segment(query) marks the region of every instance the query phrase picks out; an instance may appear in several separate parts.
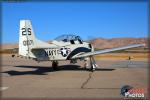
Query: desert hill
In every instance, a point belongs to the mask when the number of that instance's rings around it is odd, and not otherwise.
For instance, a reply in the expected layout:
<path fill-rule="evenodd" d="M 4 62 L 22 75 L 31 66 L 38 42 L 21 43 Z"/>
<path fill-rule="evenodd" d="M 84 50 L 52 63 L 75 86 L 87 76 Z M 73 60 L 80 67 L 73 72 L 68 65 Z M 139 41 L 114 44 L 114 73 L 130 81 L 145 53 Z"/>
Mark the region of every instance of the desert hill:
<path fill-rule="evenodd" d="M 132 44 L 139 44 L 146 43 L 148 46 L 149 41 L 150 43 L 150 38 L 115 38 L 109 39 L 101 38 L 97 38 L 89 41 L 94 47 L 95 48 L 99 49 L 112 48 L 117 47 L 124 46 Z M 18 48 L 18 44 L 16 43 L 17 44 L 13 43 L 15 44 L 1 44 L 0 48 L 3 49 L 7 49 Z"/>
<path fill-rule="evenodd" d="M 94 47 L 98 49 L 111 48 L 119 47 L 124 46 L 126 46 L 132 44 L 139 44 L 146 43 L 148 47 L 148 43 L 150 42 L 150 38 L 116 38 L 108 39 L 100 38 L 96 38 L 98 39 L 94 39 L 90 41 L 91 45 L 92 43 Z"/>

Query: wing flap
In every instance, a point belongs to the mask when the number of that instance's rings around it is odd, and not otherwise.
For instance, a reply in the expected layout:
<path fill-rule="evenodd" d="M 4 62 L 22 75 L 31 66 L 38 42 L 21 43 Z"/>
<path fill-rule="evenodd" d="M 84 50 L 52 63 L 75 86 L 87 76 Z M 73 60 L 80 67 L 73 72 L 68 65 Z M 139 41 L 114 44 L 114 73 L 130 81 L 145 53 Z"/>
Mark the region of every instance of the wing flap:
<path fill-rule="evenodd" d="M 87 57 L 94 55 L 102 54 L 114 51 L 122 50 L 132 48 L 138 47 L 145 46 L 145 44 L 135 44 L 133 45 L 132 45 L 121 47 L 109 49 L 101 50 L 96 51 L 92 52 L 84 53 L 77 55 L 73 56 L 72 59 L 78 58 Z"/>

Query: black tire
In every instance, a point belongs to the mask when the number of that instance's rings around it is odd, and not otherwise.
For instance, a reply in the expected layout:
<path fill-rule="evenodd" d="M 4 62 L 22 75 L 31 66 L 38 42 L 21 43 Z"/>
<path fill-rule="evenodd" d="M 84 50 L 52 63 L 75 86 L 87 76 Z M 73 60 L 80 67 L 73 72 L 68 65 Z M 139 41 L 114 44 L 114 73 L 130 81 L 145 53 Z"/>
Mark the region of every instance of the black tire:
<path fill-rule="evenodd" d="M 12 57 L 15 57 L 15 55 L 12 55 Z"/>
<path fill-rule="evenodd" d="M 85 70 L 87 70 L 87 68 L 85 67 L 82 68 Z"/>
<path fill-rule="evenodd" d="M 58 70 L 58 62 L 57 61 L 53 61 L 52 64 L 53 71 L 54 70 Z"/>
<path fill-rule="evenodd" d="M 91 67 L 90 70 L 92 72 L 95 70 Z"/>

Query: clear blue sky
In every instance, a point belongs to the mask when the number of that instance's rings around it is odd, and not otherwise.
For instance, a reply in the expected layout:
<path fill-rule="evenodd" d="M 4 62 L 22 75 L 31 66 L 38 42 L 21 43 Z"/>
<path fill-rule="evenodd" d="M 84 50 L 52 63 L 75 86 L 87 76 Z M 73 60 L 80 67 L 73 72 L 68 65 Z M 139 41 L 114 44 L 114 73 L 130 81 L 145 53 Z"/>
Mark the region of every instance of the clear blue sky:
<path fill-rule="evenodd" d="M 148 3 L 146 2 L 37 2 L 26 2 L 22 3 L 2 3 L 2 43 L 14 43 L 18 42 L 19 28 L 19 21 L 22 19 L 28 19 L 32 20 L 32 23 L 34 31 L 37 37 L 38 38 L 45 41 L 54 39 L 56 37 L 63 34 L 74 34 L 79 35 L 84 39 L 94 38 L 99 37 L 106 38 L 129 37 L 147 37 L 148 35 Z"/>

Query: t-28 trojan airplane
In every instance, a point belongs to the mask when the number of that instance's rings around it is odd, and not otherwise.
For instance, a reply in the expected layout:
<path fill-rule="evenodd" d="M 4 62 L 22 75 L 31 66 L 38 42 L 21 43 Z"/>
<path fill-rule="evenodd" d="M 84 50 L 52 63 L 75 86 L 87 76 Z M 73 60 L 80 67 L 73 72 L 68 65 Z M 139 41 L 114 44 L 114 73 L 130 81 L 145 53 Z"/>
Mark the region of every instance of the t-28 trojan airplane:
<path fill-rule="evenodd" d="M 72 35 L 64 35 L 57 38 L 50 43 L 44 42 L 40 40 L 39 40 L 35 37 L 34 33 L 30 20 L 22 20 L 20 21 L 19 44 L 19 56 L 25 57 L 27 58 L 31 58 L 37 61 L 52 61 L 52 65 L 53 69 L 57 69 L 58 65 L 58 61 L 66 60 L 70 60 L 71 63 L 76 63 L 78 59 L 86 61 L 88 61 L 85 59 L 90 58 L 91 69 L 92 71 L 96 69 L 97 67 L 96 63 L 93 57 L 95 55 L 102 54 L 114 51 L 120 50 L 137 47 L 146 45 L 144 44 L 136 44 L 128 46 L 122 47 L 117 48 L 109 49 L 94 51 L 94 49 L 92 45 L 91 44 L 84 41 L 78 36 Z M 85 64 L 85 66 L 88 66 L 88 64 Z M 86 63 L 88 62 L 84 62 Z"/>

